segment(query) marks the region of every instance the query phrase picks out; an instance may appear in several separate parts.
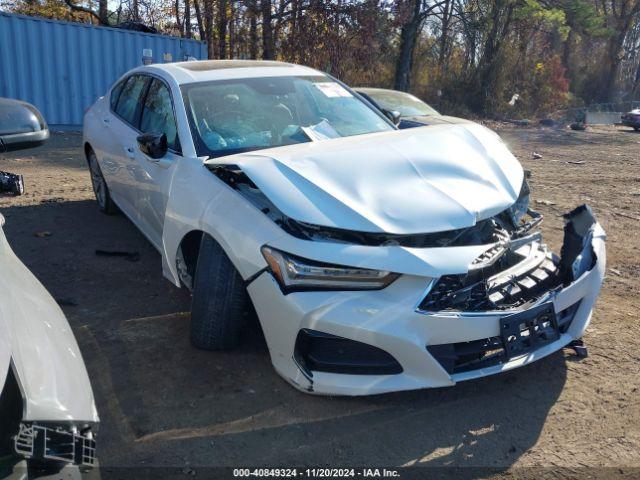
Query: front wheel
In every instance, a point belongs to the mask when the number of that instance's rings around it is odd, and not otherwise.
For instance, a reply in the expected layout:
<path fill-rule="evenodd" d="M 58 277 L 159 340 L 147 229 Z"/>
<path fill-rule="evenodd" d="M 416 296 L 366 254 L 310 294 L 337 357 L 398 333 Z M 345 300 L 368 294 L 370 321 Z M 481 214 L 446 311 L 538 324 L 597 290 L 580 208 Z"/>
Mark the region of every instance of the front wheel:
<path fill-rule="evenodd" d="M 112 199 L 106 182 L 102 173 L 95 154 L 92 150 L 87 155 L 91 179 L 93 189 L 100 211 L 110 215 L 118 212 L 118 208 Z"/>
<path fill-rule="evenodd" d="M 244 315 L 248 300 L 248 296 L 243 280 L 223 250 L 214 239 L 207 235 L 203 235 L 198 256 L 194 278 L 193 296 L 191 314 L 191 343 L 198 348 L 208 350 L 224 350 L 233 348 L 238 345 L 241 331 L 244 324 Z"/>

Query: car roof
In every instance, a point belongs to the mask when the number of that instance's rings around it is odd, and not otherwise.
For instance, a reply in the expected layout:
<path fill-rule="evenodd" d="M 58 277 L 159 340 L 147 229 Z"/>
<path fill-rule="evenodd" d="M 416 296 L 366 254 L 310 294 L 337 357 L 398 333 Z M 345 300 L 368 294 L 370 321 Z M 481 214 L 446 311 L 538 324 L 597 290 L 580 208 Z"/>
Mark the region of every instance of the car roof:
<path fill-rule="evenodd" d="M 154 64 L 136 69 L 140 71 L 160 71 L 171 77 L 179 84 L 184 84 L 226 79 L 283 76 L 294 76 L 323 75 L 323 73 L 311 68 L 284 62 L 256 60 L 205 60 L 201 61 L 191 61 L 161 64 Z"/>

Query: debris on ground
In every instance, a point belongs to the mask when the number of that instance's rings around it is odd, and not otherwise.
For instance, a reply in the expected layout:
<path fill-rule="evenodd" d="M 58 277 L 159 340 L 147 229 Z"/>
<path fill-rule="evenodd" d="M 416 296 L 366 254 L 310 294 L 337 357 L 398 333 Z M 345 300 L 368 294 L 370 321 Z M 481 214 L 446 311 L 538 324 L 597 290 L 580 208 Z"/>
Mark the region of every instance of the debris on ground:
<path fill-rule="evenodd" d="M 575 353 L 578 358 L 588 358 L 588 350 L 582 339 L 576 339 L 569 343 L 566 347 L 573 349 Z"/>
<path fill-rule="evenodd" d="M 140 256 L 139 252 L 135 251 L 131 252 L 127 251 L 117 251 L 96 249 L 95 254 L 99 256 L 114 257 L 122 257 L 131 262 L 135 262 L 140 260 Z"/>
<path fill-rule="evenodd" d="M 640 217 L 638 216 L 633 215 L 615 211 L 612 211 L 611 213 L 616 216 L 620 216 L 622 217 L 640 221 Z"/>
<path fill-rule="evenodd" d="M 577 165 L 581 165 L 587 163 L 584 161 L 568 161 L 565 163 Z"/>
<path fill-rule="evenodd" d="M 617 276 L 622 276 L 621 272 L 618 270 L 614 268 L 610 268 L 609 271 L 613 274 Z"/>
<path fill-rule="evenodd" d="M 557 125 L 559 123 L 555 120 L 550 118 L 544 118 L 546 119 L 541 119 L 539 122 L 540 125 L 544 126 L 553 127 Z"/>
<path fill-rule="evenodd" d="M 40 232 L 35 232 L 34 235 L 39 238 L 44 238 L 49 237 L 53 234 L 49 231 L 38 231 Z"/>
<path fill-rule="evenodd" d="M 587 126 L 585 123 L 581 122 L 575 122 L 571 124 L 570 123 L 570 128 L 575 131 L 585 131 L 587 127 Z"/>
<path fill-rule="evenodd" d="M 185 475 L 195 476 L 196 475 L 196 471 L 190 467 L 189 466 L 186 466 L 182 469 L 182 473 Z"/>
<path fill-rule="evenodd" d="M 544 157 L 540 154 L 536 152 L 533 152 L 533 159 L 540 159 Z"/>
<path fill-rule="evenodd" d="M 9 193 L 15 195 L 22 195 L 24 192 L 24 183 L 23 176 L 19 174 L 16 174 L 3 171 L 0 171 L 0 193 Z"/>
<path fill-rule="evenodd" d="M 535 203 L 541 205 L 551 206 L 556 205 L 555 203 L 548 200 L 542 199 L 538 200 L 535 200 Z"/>

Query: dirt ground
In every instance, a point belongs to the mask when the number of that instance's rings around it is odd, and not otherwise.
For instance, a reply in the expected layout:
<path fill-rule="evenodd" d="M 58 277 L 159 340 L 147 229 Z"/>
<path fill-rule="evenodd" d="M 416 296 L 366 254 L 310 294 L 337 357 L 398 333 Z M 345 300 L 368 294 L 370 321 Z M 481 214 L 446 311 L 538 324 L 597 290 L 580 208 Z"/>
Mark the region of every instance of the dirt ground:
<path fill-rule="evenodd" d="M 583 202 L 591 205 L 608 234 L 608 275 L 585 339 L 591 355 L 579 361 L 571 351 L 560 352 L 527 367 L 493 377 L 463 383 L 451 388 L 400 393 L 364 398 L 323 398 L 298 393 L 276 375 L 270 364 L 264 340 L 258 326 L 248 330 L 240 350 L 215 354 L 191 348 L 188 338 L 190 299 L 188 292 L 176 288 L 162 277 L 160 256 L 125 217 L 100 215 L 94 200 L 78 133 L 57 133 L 46 146 L 1 157 L 0 169 L 24 174 L 27 192 L 23 197 L 0 197 L 0 210 L 6 218 L 5 232 L 15 251 L 63 307 L 84 354 L 101 418 L 98 451 L 105 478 L 118 478 L 118 467 L 166 467 L 180 475 L 192 475 L 209 466 L 373 465 L 478 466 L 517 471 L 519 467 L 569 467 L 568 472 L 592 471 L 591 467 L 616 467 L 617 474 L 640 465 L 640 330 L 638 319 L 640 284 L 640 135 L 623 128 L 593 128 L 587 132 L 494 125 L 532 175 L 533 207 L 545 214 L 543 233 L 556 250 L 562 238 L 562 213 Z M 97 249 L 139 252 L 139 261 L 95 255 Z"/>

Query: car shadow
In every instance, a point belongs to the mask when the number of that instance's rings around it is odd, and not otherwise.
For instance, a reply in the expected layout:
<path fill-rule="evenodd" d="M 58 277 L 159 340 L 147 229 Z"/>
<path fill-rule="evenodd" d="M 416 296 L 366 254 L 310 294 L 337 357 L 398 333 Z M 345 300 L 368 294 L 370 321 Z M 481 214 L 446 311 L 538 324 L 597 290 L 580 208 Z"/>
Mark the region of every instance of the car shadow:
<path fill-rule="evenodd" d="M 286 465 L 399 465 L 508 468 L 534 446 L 566 382 L 567 365 L 562 351 L 521 369 L 447 388 L 354 398 L 309 396 L 290 387 L 274 372 L 258 323 L 250 313 L 242 347 L 232 352 L 207 352 L 195 349 L 189 344 L 190 295 L 162 278 L 160 256 L 131 223 L 123 215 L 107 216 L 99 213 L 94 201 L 77 201 L 1 209 L 6 218 L 5 232 L 14 250 L 63 307 L 80 345 L 92 382 L 101 421 L 98 445 L 103 478 L 118 477 L 126 469 L 137 469 L 138 479 L 150 470 L 157 478 L 160 467 L 181 472 L 186 466 L 199 470 L 215 466 Z M 95 255 L 97 249 L 138 254 L 132 257 Z"/>

